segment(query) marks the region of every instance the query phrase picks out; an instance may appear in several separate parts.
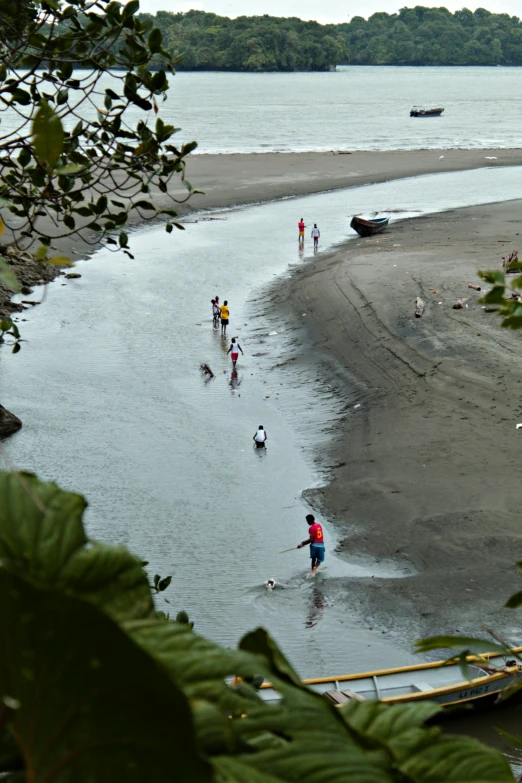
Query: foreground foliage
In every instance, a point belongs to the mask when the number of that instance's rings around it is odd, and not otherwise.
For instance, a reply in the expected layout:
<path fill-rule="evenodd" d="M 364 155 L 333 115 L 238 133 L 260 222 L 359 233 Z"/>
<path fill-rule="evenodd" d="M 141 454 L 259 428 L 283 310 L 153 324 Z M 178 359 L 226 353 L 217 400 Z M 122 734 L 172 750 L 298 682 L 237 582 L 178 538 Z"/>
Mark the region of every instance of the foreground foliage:
<path fill-rule="evenodd" d="M 83 527 L 84 498 L 25 474 L 0 474 L 0 621 L 5 632 L 0 643 L 0 687 L 6 731 L 0 749 L 0 772 L 12 773 L 6 779 L 32 783 L 166 781 L 250 783 L 388 783 L 506 782 L 515 780 L 503 756 L 471 739 L 443 735 L 439 727 L 423 725 L 440 710 L 436 705 L 416 704 L 388 707 L 377 702 L 353 703 L 339 710 L 303 686 L 289 662 L 262 628 L 245 635 L 237 650 L 223 648 L 197 635 L 183 614 L 173 623 L 155 610 L 152 591 L 141 560 L 122 548 L 88 540 Z M 283 698 L 278 705 L 267 705 L 261 700 L 255 683 L 261 676 L 271 680 Z"/>
<path fill-rule="evenodd" d="M 179 68 L 191 70 L 231 70 L 260 71 L 327 70 L 330 66 L 343 64 L 366 65 L 522 65 L 522 24 L 518 18 L 507 14 L 494 14 L 480 7 L 474 12 L 464 9 L 451 14 L 446 8 L 431 8 L 416 6 L 392 14 L 377 12 L 367 19 L 356 15 L 348 22 L 336 25 L 320 25 L 316 22 L 268 16 L 244 16 L 233 19 L 195 10 L 184 13 L 159 12 L 154 16 L 144 15 L 162 30 L 166 47 L 173 56 L 184 55 Z"/>
<path fill-rule="evenodd" d="M 174 60 L 163 46 L 161 30 L 136 16 L 140 2 L 133 0 L 124 4 L 107 0 L 71 0 L 67 5 L 59 0 L 0 0 L 0 236 L 20 248 L 30 247 L 39 238 L 38 258 L 66 266 L 68 259 L 52 253 L 52 246 L 61 239 L 79 236 L 93 247 L 101 242 L 128 253 L 128 236 L 124 229 L 131 213 L 143 220 L 163 217 L 168 232 L 174 227 L 175 209 L 157 207 L 149 197 L 159 195 L 165 200 L 172 177 L 184 178 L 185 158 L 196 145 L 192 143 L 179 148 L 171 142 L 176 129 L 161 120 L 160 105 L 169 87 L 168 74 L 174 74 Z M 11 288 L 4 264 L 2 283 Z M 186 183 L 189 196 L 192 187 Z"/>

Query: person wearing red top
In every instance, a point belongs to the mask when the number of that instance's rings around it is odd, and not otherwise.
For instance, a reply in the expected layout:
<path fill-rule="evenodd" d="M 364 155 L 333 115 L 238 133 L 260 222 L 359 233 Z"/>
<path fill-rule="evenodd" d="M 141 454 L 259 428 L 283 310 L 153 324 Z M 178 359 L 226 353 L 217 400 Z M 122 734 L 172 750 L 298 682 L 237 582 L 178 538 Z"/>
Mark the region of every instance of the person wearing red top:
<path fill-rule="evenodd" d="M 320 563 L 324 562 L 325 552 L 323 530 L 321 525 L 315 521 L 315 517 L 311 514 L 307 514 L 306 519 L 309 526 L 309 538 L 298 545 L 298 549 L 310 544 L 311 572 L 311 576 L 315 576 Z"/>
<path fill-rule="evenodd" d="M 305 225 L 304 220 L 302 217 L 301 219 L 298 223 L 299 239 L 299 244 L 301 247 L 304 243 L 305 233 Z"/>

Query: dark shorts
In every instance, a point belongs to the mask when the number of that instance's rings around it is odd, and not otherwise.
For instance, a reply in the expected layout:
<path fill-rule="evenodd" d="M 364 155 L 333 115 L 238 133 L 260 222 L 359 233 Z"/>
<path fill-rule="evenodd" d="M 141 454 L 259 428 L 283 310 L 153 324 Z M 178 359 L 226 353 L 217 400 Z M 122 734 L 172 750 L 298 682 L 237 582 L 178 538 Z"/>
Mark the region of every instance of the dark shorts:
<path fill-rule="evenodd" d="M 223 319 L 222 317 L 221 322 L 221 324 L 224 325 L 228 325 L 229 321 L 228 319 Z"/>
<path fill-rule="evenodd" d="M 325 549 L 324 544 L 310 544 L 310 555 L 311 559 L 315 559 L 319 561 L 319 562 L 323 562 L 325 557 Z"/>
<path fill-rule="evenodd" d="M 255 441 L 256 445 L 256 448 L 264 448 L 265 446 L 265 442 L 263 441 L 264 442 Z"/>

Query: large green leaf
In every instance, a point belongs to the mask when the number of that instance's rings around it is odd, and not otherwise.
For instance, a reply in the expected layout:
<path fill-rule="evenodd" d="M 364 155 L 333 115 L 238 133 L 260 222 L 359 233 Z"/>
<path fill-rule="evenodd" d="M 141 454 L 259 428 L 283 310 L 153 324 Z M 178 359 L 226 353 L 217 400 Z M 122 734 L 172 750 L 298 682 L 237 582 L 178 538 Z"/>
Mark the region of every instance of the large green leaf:
<path fill-rule="evenodd" d="M 20 291 L 21 286 L 16 274 L 12 268 L 0 257 L 0 285 L 15 293 Z"/>
<path fill-rule="evenodd" d="M 500 754 L 471 739 L 444 737 L 439 727 L 425 727 L 425 722 L 441 710 L 436 704 L 424 703 L 390 706 L 375 702 L 352 703 L 339 710 L 294 679 L 292 668 L 270 637 L 259 629 L 246 637 L 239 651 L 225 649 L 199 636 L 185 624 L 160 623 L 150 620 L 123 624 L 131 637 L 161 664 L 186 693 L 192 706 L 199 741 L 217 769 L 229 783 L 328 783 L 340 781 L 367 783 L 390 781 L 444 783 L 451 781 L 465 783 L 514 781 L 508 766 Z M 257 673 L 271 680 L 283 699 L 276 705 L 262 702 L 248 683 Z M 234 674 L 244 679 L 232 688 L 225 683 Z M 480 768 L 483 776 L 476 777 Z"/>
<path fill-rule="evenodd" d="M 148 616 L 153 610 L 153 602 L 147 577 L 139 558 L 132 555 L 123 547 L 107 545 L 87 540 L 81 517 L 87 505 L 83 496 L 61 490 L 55 483 L 45 483 L 28 473 L 0 473 L 0 561 L 5 568 L 41 586 L 58 588 L 93 602 L 117 620 Z"/>
<path fill-rule="evenodd" d="M 8 725 L 18 744 L 25 762 L 27 783 L 116 783 L 173 782 L 210 783 L 210 768 L 197 752 L 189 707 L 185 697 L 161 668 L 148 656 L 105 614 L 86 602 L 52 591 L 38 589 L 16 576 L 0 569 L 0 626 L 10 632 L 2 634 L 0 645 L 0 692 L 9 705 L 15 706 Z"/>
<path fill-rule="evenodd" d="M 42 101 L 34 119 L 32 129 L 34 150 L 37 157 L 40 162 L 45 163 L 51 168 L 55 166 L 59 159 L 64 145 L 64 133 L 61 121 L 47 102 L 48 101 Z"/>
<path fill-rule="evenodd" d="M 424 723 L 440 711 L 440 707 L 433 703 L 423 702 L 392 706 L 374 702 L 350 703 L 341 709 L 341 713 L 352 729 L 356 731 L 361 742 L 384 750 L 389 754 L 392 765 L 409 779 L 421 783 L 451 781 L 514 781 L 509 766 L 502 755 L 471 738 L 444 736 L 440 727 L 425 727 Z"/>

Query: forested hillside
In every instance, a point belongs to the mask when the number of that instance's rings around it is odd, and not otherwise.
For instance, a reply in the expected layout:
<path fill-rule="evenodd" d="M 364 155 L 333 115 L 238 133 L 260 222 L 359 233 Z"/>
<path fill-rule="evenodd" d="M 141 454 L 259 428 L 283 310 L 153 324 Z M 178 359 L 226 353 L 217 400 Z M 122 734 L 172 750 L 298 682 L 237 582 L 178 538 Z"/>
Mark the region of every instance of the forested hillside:
<path fill-rule="evenodd" d="M 321 25 L 316 22 L 305 22 L 295 18 L 280 18 L 267 16 L 228 18 L 200 11 L 190 11 L 185 14 L 160 11 L 153 17 L 155 23 L 163 32 L 165 45 L 169 52 L 183 55 L 183 59 L 178 68 L 190 70 L 303 71 L 322 71 L 348 60 L 345 37 L 337 27 Z"/>
<path fill-rule="evenodd" d="M 478 9 L 474 12 L 464 9 L 453 14 L 444 8 L 403 8 L 398 14 L 375 13 L 367 20 L 358 15 L 345 24 L 325 25 L 299 19 L 264 16 L 228 18 L 200 11 L 183 13 L 159 12 L 152 18 L 163 33 L 165 46 L 171 54 L 184 56 L 178 67 L 182 70 L 298 71 L 323 71 L 340 64 L 389 65 L 522 65 L 522 24 L 519 18 Z"/>
<path fill-rule="evenodd" d="M 397 14 L 376 13 L 367 20 L 356 16 L 347 24 L 340 25 L 337 29 L 343 34 L 350 52 L 350 63 L 355 64 L 490 65 L 522 65 L 522 24 L 519 18 L 505 14 L 494 14 L 484 9 L 478 9 L 474 12 L 464 9 L 451 14 L 446 8 L 425 8 L 420 6 L 410 9 L 404 8 Z"/>

